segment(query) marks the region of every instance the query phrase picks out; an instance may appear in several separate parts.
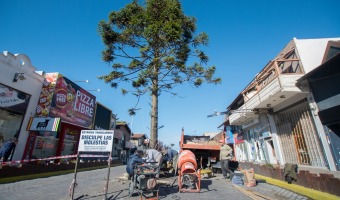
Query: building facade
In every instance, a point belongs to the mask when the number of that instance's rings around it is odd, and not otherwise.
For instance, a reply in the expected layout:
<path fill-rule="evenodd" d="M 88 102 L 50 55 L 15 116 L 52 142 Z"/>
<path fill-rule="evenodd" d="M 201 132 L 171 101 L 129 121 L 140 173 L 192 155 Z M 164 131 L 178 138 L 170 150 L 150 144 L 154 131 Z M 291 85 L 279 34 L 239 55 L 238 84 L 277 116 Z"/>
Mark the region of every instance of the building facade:
<path fill-rule="evenodd" d="M 40 95 L 39 101 L 36 107 L 36 114 L 27 125 L 27 130 L 30 131 L 24 154 L 24 159 L 47 158 L 49 157 L 71 155 L 76 154 L 81 130 L 90 130 L 94 128 L 94 124 L 96 108 L 96 97 L 70 80 L 59 73 L 46 73 Z M 110 113 L 107 120 L 110 124 Z M 111 127 L 108 123 L 107 128 Z M 97 124 L 98 127 L 102 125 Z"/>
<path fill-rule="evenodd" d="M 145 134 L 140 134 L 136 133 L 131 136 L 131 143 L 136 147 L 140 149 L 148 149 L 149 147 L 149 141 L 146 136 Z"/>
<path fill-rule="evenodd" d="M 129 130 L 120 134 L 120 125 L 116 130 L 115 118 L 110 109 L 96 101 L 96 97 L 70 80 L 59 73 L 45 73 L 36 69 L 31 63 L 30 59 L 26 55 L 20 54 L 14 54 L 4 51 L 0 56 L 0 147 L 7 141 L 16 137 L 20 139 L 10 160 L 26 160 L 30 159 L 69 155 L 76 154 L 81 130 L 115 130 L 115 142 L 112 153 L 113 156 L 118 156 L 121 148 L 123 150 L 132 146 L 129 141 L 131 132 L 126 124 L 123 129 Z"/>
<path fill-rule="evenodd" d="M 131 135 L 132 133 L 130 128 L 127 123 L 122 121 L 117 121 L 116 124 L 114 134 L 113 155 L 116 155 L 120 157 L 122 161 L 126 162 L 129 155 L 130 150 L 133 146 L 133 143 L 131 143 Z"/>
<path fill-rule="evenodd" d="M 28 123 L 31 117 L 35 116 L 36 106 L 38 102 L 41 89 L 44 81 L 43 72 L 37 70 L 32 64 L 29 58 L 23 54 L 15 54 L 5 51 L 0 54 L 0 145 L 14 137 L 18 137 L 19 141 L 16 147 L 12 160 L 21 160 L 25 149 L 25 145 L 28 137 L 28 132 L 26 129 Z"/>
<path fill-rule="evenodd" d="M 331 149 L 335 164 L 338 171 L 340 170 L 340 114 L 339 116 L 340 108 L 340 41 L 329 41 L 324 55 L 322 64 L 320 66 L 308 73 L 300 79 L 299 78 L 299 83 L 302 88 L 306 88 L 310 90 L 316 103 L 316 107 L 314 107 L 314 111 L 320 118 L 321 122 L 324 127 L 327 141 Z"/>
<path fill-rule="evenodd" d="M 277 56 L 268 62 L 268 63 L 244 89 L 227 108 L 229 114 L 226 126 L 231 125 L 241 128 L 238 130 L 230 130 L 243 136 L 240 141 L 235 143 L 236 160 L 263 163 L 277 164 L 282 165 L 286 163 L 295 163 L 301 166 L 309 166 L 334 170 L 336 169 L 333 157 L 329 146 L 327 140 L 324 127 L 320 122 L 320 118 L 314 109 L 316 105 L 315 100 L 309 91 L 299 87 L 298 80 L 306 74 L 319 66 L 322 62 L 325 50 L 329 41 L 334 40 L 339 40 L 340 38 L 306 39 L 298 39 L 294 38 L 281 50 Z"/>

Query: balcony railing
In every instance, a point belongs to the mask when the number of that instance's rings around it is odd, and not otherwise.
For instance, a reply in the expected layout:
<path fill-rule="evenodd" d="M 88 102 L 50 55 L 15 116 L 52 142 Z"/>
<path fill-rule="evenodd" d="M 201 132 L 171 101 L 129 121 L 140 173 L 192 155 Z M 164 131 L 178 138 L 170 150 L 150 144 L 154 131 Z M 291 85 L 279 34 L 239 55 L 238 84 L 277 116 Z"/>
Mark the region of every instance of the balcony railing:
<path fill-rule="evenodd" d="M 269 108 L 274 106 L 282 102 L 284 98 L 293 96 L 301 91 L 296 85 L 297 79 L 304 75 L 304 72 L 300 63 L 300 61 L 297 57 L 294 49 L 287 52 L 276 58 L 268 63 L 260 73 L 258 73 L 251 83 L 250 83 L 242 93 L 245 103 L 238 110 L 250 109 L 254 109 Z M 232 121 L 234 120 L 236 121 L 241 118 L 247 119 L 244 113 L 234 113 L 228 119 Z"/>

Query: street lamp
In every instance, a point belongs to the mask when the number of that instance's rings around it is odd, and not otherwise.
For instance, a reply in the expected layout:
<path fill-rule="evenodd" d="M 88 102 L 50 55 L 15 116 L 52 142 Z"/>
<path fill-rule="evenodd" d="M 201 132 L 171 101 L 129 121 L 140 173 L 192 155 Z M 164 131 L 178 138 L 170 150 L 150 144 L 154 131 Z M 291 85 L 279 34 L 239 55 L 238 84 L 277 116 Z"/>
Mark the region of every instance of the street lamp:
<path fill-rule="evenodd" d="M 90 81 L 88 80 L 78 80 L 73 82 L 81 82 L 90 83 Z"/>
<path fill-rule="evenodd" d="M 164 125 L 162 125 L 157 128 L 158 129 L 160 129 L 164 127 Z"/>
<path fill-rule="evenodd" d="M 102 90 L 98 89 L 91 89 L 86 91 L 95 91 L 100 92 Z"/>
<path fill-rule="evenodd" d="M 215 112 L 214 113 L 207 116 L 208 117 L 213 117 L 221 115 L 227 115 L 227 118 L 230 114 L 235 113 L 244 113 L 242 114 L 251 113 L 255 113 L 253 109 L 240 109 L 236 110 L 229 110 L 221 112 L 219 112 L 215 110 Z"/>
<path fill-rule="evenodd" d="M 165 127 L 163 126 L 165 125 L 162 125 L 158 127 L 157 130 L 158 130 Z M 146 128 L 150 130 L 149 126 L 148 128 L 147 126 Z"/>
<path fill-rule="evenodd" d="M 208 117 L 213 117 L 222 115 L 230 113 L 227 111 L 219 112 L 215 110 L 215 112 L 214 113 L 207 116 Z"/>

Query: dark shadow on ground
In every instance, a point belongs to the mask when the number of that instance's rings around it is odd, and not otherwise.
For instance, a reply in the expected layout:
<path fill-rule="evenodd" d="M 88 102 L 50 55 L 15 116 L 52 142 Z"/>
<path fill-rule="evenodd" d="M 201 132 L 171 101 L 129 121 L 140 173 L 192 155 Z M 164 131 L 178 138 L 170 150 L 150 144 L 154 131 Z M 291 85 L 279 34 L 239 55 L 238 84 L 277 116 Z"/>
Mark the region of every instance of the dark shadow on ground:
<path fill-rule="evenodd" d="M 262 179 L 257 179 L 257 181 L 256 179 L 257 183 L 266 183 L 266 180 Z"/>
<path fill-rule="evenodd" d="M 212 191 L 216 191 L 216 189 L 214 189 L 210 190 L 209 187 L 212 183 L 212 180 L 201 180 L 201 189 L 200 193 L 208 192 Z M 202 190 L 203 188 L 203 192 Z M 207 191 L 204 191 L 205 190 Z"/>
<path fill-rule="evenodd" d="M 161 185 L 159 191 L 159 199 L 163 199 L 171 195 L 171 198 L 174 199 L 180 199 L 180 197 L 177 198 L 176 193 L 179 193 L 179 188 L 177 183 L 175 180 L 170 182 L 173 184 L 165 185 Z M 212 185 L 212 180 L 201 180 L 201 189 L 199 193 L 213 192 L 218 191 L 215 189 L 209 189 L 209 186 Z"/>

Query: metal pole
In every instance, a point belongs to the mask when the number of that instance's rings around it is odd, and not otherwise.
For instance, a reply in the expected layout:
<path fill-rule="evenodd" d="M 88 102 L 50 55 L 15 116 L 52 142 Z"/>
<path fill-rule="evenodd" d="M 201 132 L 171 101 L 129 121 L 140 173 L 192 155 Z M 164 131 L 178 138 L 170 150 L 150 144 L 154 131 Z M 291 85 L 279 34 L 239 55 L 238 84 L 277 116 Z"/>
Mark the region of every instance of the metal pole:
<path fill-rule="evenodd" d="M 76 186 L 77 183 L 76 182 L 77 170 L 79 158 L 79 153 L 81 152 L 78 152 L 77 155 L 75 167 L 74 176 L 73 180 L 71 184 L 71 200 L 73 200 L 74 194 L 74 190 Z"/>
<path fill-rule="evenodd" d="M 105 187 L 105 199 L 103 200 L 107 200 L 107 196 L 108 188 L 110 173 L 111 161 L 112 152 L 111 150 L 109 155 L 108 162 L 108 168 L 107 179 Z"/>

